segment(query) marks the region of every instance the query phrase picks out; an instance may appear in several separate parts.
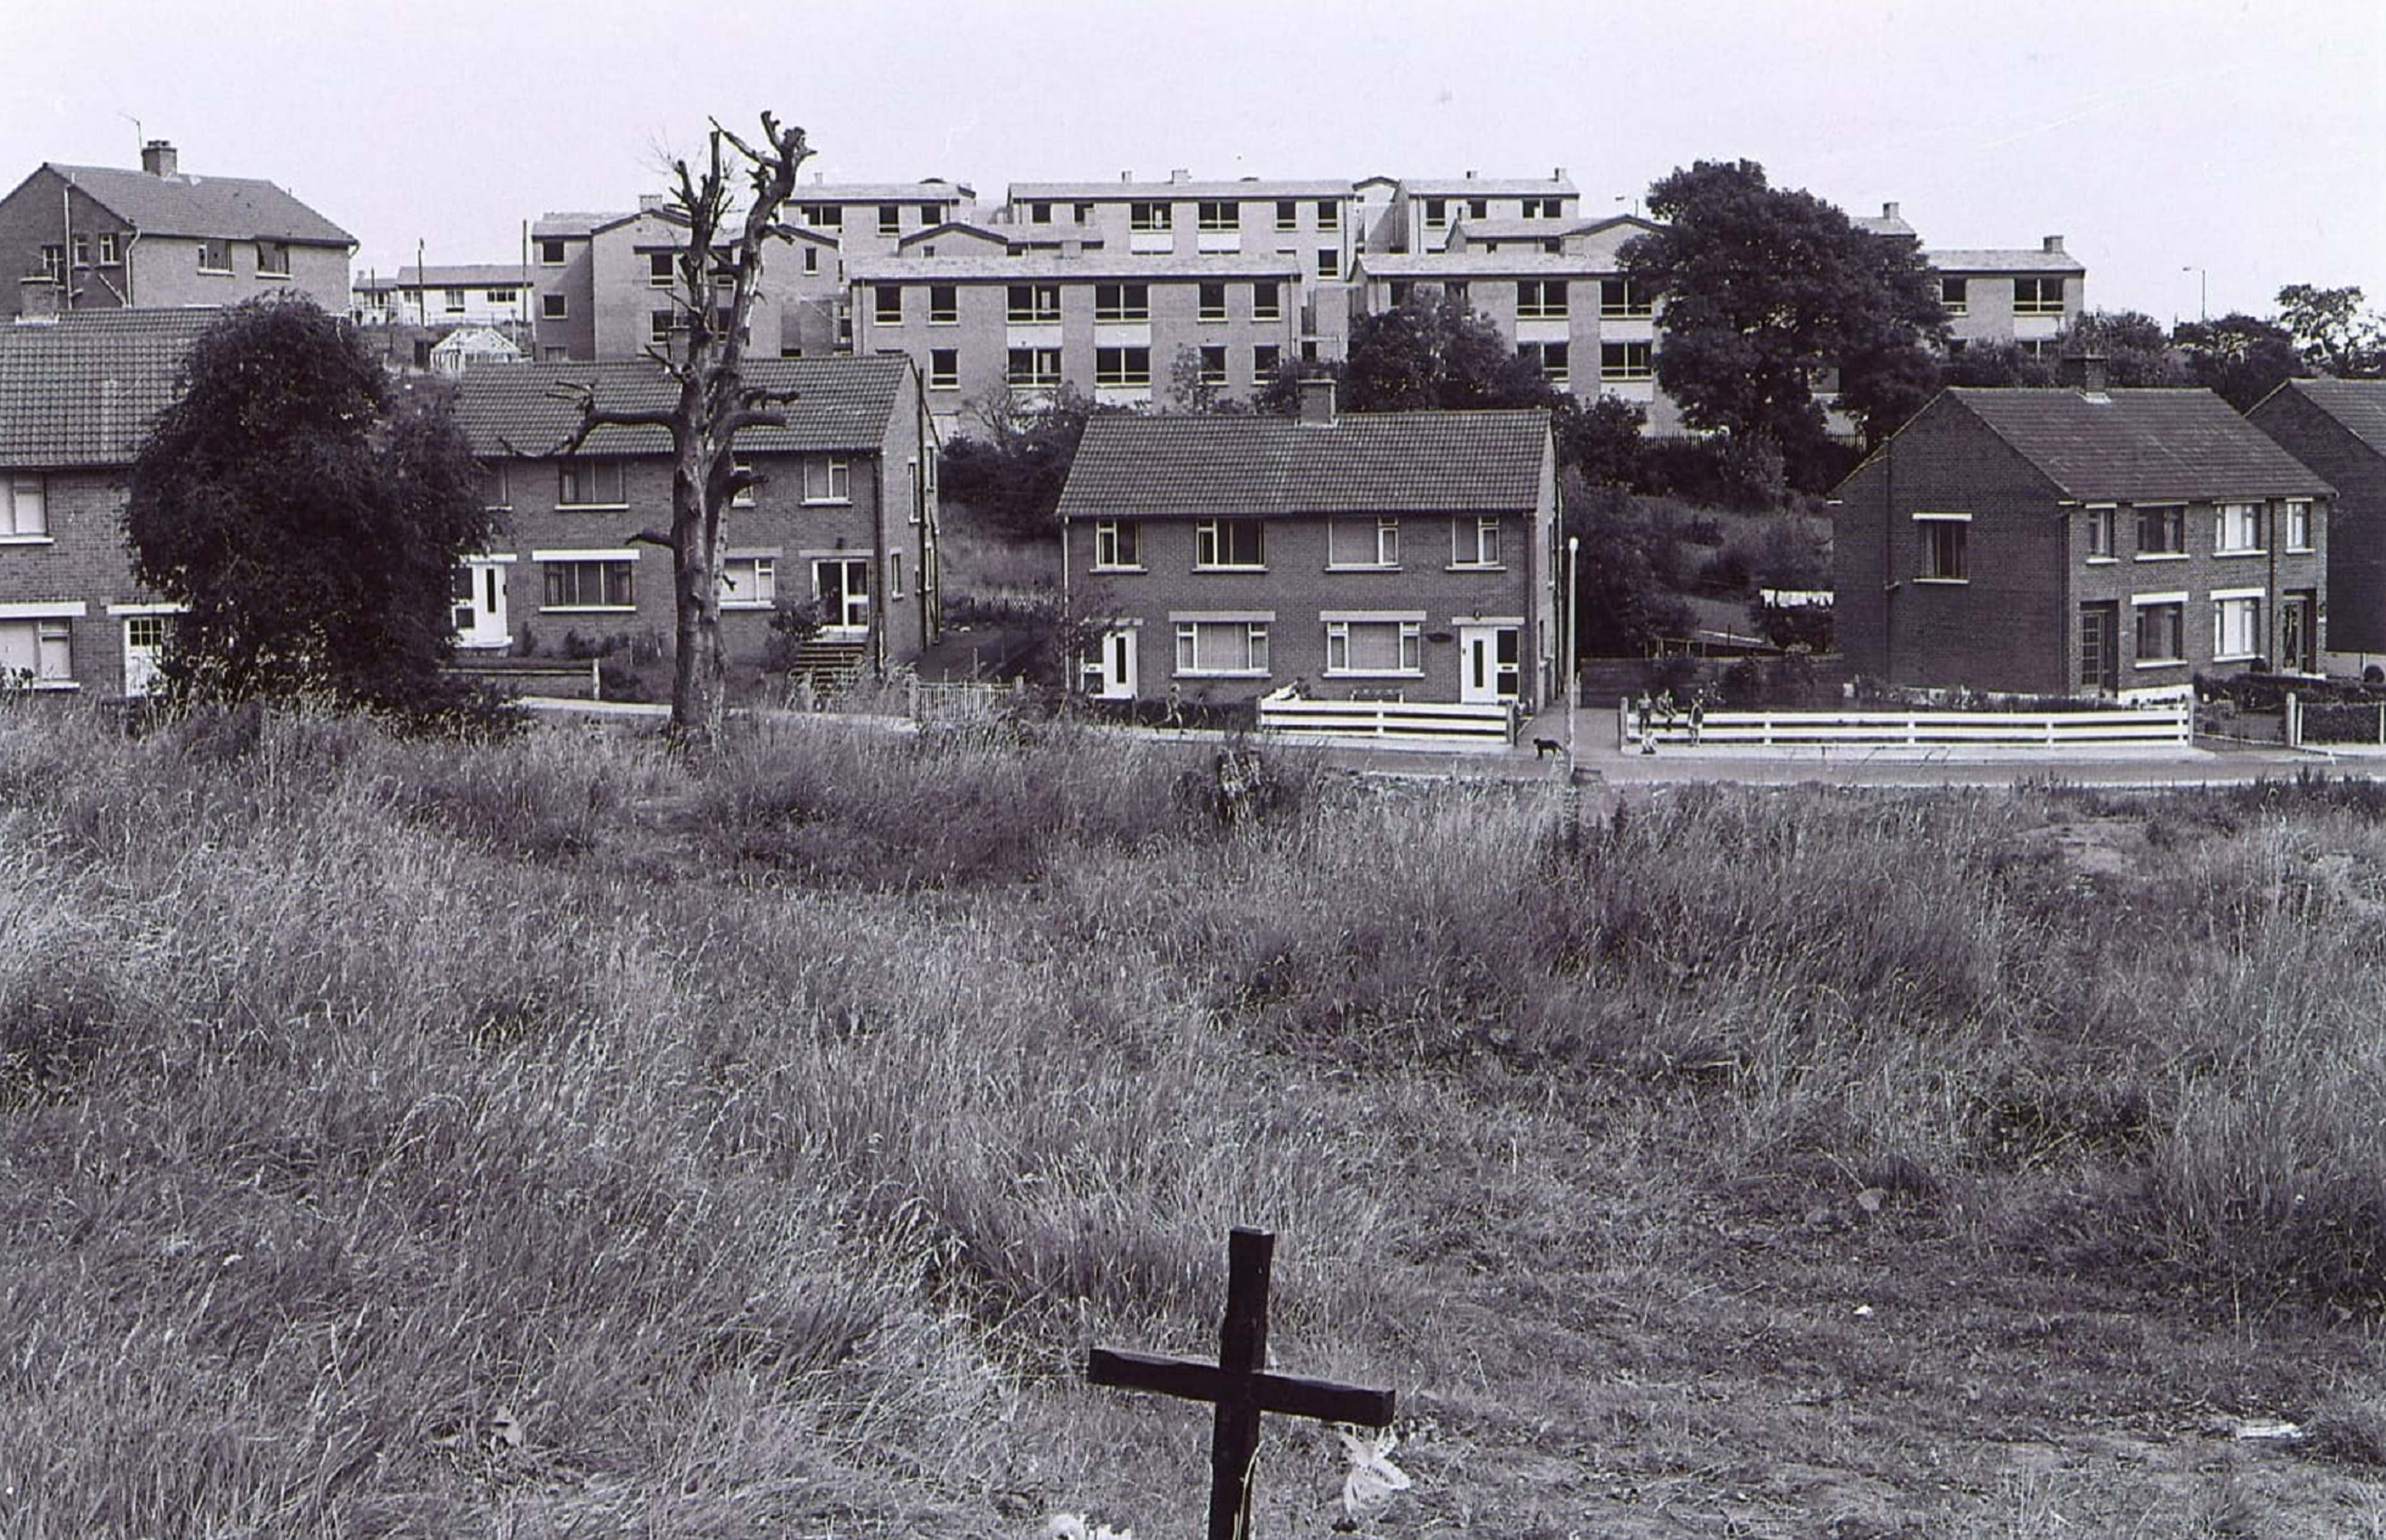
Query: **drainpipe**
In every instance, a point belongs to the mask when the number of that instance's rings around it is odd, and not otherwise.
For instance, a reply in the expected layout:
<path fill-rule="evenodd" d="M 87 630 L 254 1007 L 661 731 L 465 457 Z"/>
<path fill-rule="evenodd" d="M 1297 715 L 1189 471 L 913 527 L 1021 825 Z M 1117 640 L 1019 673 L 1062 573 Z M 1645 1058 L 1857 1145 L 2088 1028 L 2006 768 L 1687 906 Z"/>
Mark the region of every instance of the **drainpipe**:
<path fill-rule="evenodd" d="M 72 183 L 61 182 L 62 240 L 58 282 L 62 302 L 59 308 L 63 311 L 75 309 L 75 291 L 73 285 L 73 254 L 71 207 Z"/>
<path fill-rule="evenodd" d="M 886 616 L 889 592 L 885 580 L 888 564 L 885 535 L 886 459 L 883 444 L 879 453 L 873 457 L 873 589 L 870 612 L 871 650 L 874 673 L 883 680 L 886 672 Z"/>

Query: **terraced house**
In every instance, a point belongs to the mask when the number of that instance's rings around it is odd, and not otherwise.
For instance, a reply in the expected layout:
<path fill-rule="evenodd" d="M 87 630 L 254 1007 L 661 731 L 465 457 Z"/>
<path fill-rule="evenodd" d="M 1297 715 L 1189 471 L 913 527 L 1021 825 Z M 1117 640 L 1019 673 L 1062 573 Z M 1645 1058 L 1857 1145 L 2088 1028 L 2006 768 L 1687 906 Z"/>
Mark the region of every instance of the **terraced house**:
<path fill-rule="evenodd" d="M 755 661 L 766 649 L 773 610 L 782 601 L 815 604 L 821 626 L 817 670 L 887 669 L 913 658 L 937 637 L 936 445 L 914 369 L 899 357 L 749 360 L 747 383 L 794 394 L 785 427 L 747 430 L 738 445 L 762 481 L 732 506 L 725 521 L 726 565 L 722 594 L 723 646 L 733 661 Z M 614 636 L 668 646 L 675 618 L 669 532 L 672 460 L 661 429 L 601 427 L 571 455 L 560 454 L 579 418 L 570 389 L 590 386 L 600 407 L 667 409 L 675 386 L 651 360 L 520 365 L 466 371 L 458 386 L 457 413 L 486 470 L 500 538 L 467 562 L 458 580 L 458 635 L 462 647 L 557 653 L 570 633 L 593 642 Z"/>
<path fill-rule="evenodd" d="M 2185 696 L 2196 675 L 2260 668 L 2317 672 L 2326 643 L 2329 486 L 2208 390 L 2102 390 L 2092 374 L 2078 389 L 1946 390 L 1843 482 L 1835 497 L 1836 613 L 1841 647 L 1855 671 L 1901 685 L 2140 701 Z"/>
<path fill-rule="evenodd" d="M 2302 379 L 2286 381 L 2250 410 L 2249 419 L 2338 491 L 2330 509 L 2328 597 L 2329 647 L 2347 672 L 2386 665 L 2386 380 Z"/>
<path fill-rule="evenodd" d="M 1079 677 L 1086 692 L 1108 700 L 1174 697 L 1195 703 L 1245 702 L 1297 681 L 1311 697 L 1510 704 L 1535 711 L 1556 689 L 1554 455 L 1549 416 L 1540 410 L 1337 414 L 1331 381 L 1306 382 L 1301 418 L 1099 415 L 1089 422 L 1061 500 L 1067 602 L 1093 637 Z"/>

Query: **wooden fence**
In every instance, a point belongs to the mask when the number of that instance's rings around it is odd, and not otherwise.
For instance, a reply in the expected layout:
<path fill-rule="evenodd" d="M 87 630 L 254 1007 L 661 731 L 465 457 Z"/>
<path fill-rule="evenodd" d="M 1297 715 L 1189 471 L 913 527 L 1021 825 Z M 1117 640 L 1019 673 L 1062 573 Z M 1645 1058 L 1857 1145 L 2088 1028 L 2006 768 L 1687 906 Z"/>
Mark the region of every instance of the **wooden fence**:
<path fill-rule="evenodd" d="M 1456 704 L 1394 701 L 1309 699 L 1294 695 L 1289 685 L 1261 698 L 1258 718 L 1261 730 L 1298 741 L 1434 747 L 1470 752 L 1499 752 L 1513 745 L 1514 718 L 1510 707 L 1501 703 Z"/>
<path fill-rule="evenodd" d="M 1645 727 L 1632 700 L 1621 701 L 1617 714 L 1618 745 L 1634 748 L 1648 741 L 1663 746 L 1745 747 L 1954 748 L 1958 747 L 2057 748 L 2189 747 L 2192 743 L 2192 708 L 2183 702 L 2145 708 L 2041 713 L 1903 711 L 1709 711 L 1694 731 L 1687 713 L 1678 709 L 1669 717 L 1651 715 Z"/>

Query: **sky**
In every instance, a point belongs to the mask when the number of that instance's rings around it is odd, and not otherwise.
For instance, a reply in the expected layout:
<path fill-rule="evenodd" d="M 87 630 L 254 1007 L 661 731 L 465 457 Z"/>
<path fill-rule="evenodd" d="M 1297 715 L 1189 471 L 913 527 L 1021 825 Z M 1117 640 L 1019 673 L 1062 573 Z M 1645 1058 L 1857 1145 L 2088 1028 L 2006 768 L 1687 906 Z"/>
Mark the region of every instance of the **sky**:
<path fill-rule="evenodd" d="M 1532 0 L 1478 7 L 1421 0 L 1215 0 L 1153 6 L 1130 0 L 787 0 L 697 7 L 597 0 L 377 0 L 240 9 L 103 0 L 39 7 L 16 0 L 0 43 L 13 83 L 0 97 L 0 188 L 45 161 L 133 167 L 143 136 L 175 143 L 183 170 L 278 182 L 359 238 L 357 269 L 521 258 L 523 222 L 547 210 L 620 210 L 664 186 L 668 155 L 700 153 L 709 119 L 745 131 L 765 107 L 804 127 L 828 181 L 963 181 L 990 207 L 1011 181 L 1194 177 L 1524 176 L 1564 167 L 1589 212 L 1631 209 L 1655 179 L 1701 158 L 1758 160 L 1777 185 L 1802 187 L 1860 215 L 1894 199 L 1930 247 L 2030 247 L 2058 232 L 2088 269 L 2088 305 L 2174 319 L 2272 310 L 2282 284 L 2359 285 L 2386 310 L 2386 3 L 2377 0 L 2003 0 L 1967 6 L 1939 0 Z"/>

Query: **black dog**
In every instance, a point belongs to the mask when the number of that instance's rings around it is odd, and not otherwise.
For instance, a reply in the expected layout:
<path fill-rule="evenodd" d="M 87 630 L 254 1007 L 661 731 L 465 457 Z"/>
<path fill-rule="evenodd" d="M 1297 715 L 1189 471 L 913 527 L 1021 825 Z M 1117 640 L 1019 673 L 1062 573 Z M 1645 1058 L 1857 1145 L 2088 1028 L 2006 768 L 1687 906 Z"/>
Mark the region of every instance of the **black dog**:
<path fill-rule="evenodd" d="M 1558 740 L 1545 737 L 1537 737 L 1533 740 L 1537 758 L 1558 757 L 1563 753 L 1563 746 Z"/>

